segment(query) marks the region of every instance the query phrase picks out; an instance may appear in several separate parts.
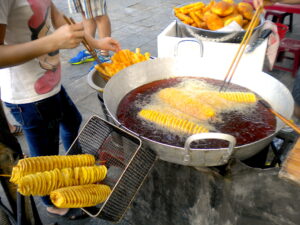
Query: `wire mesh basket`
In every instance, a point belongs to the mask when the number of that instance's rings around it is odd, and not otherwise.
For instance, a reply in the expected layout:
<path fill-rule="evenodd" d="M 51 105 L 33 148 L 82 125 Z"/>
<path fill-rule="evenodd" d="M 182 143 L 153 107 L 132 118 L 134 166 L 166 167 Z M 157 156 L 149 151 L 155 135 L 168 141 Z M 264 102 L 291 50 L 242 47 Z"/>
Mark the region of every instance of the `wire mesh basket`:
<path fill-rule="evenodd" d="M 84 126 L 68 151 L 66 155 L 83 154 L 91 154 L 95 156 L 96 160 L 106 165 L 108 169 L 107 176 L 103 183 L 111 186 L 112 192 L 105 202 L 94 207 L 90 207 L 82 208 L 90 217 L 96 217 L 114 222 L 118 222 L 124 215 L 126 211 L 154 164 L 157 158 L 155 153 L 150 149 L 142 147 L 142 142 L 140 138 L 104 120 L 97 116 L 92 116 Z"/>

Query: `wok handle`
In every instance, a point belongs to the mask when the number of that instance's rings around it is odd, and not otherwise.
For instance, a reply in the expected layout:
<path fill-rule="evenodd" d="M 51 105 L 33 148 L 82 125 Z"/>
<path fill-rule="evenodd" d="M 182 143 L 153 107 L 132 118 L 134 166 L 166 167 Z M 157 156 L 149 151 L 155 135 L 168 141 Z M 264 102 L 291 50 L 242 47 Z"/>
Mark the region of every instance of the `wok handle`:
<path fill-rule="evenodd" d="M 187 163 L 191 161 L 191 151 L 192 151 L 190 146 L 192 142 L 205 139 L 216 139 L 228 141 L 229 143 L 228 149 L 224 155 L 223 155 L 221 160 L 225 163 L 228 161 L 233 152 L 236 142 L 236 140 L 234 136 L 228 134 L 220 133 L 197 133 L 199 134 L 190 135 L 192 136 L 188 137 L 185 143 L 184 150 L 185 148 L 185 153 L 183 159 L 184 162 Z M 207 151 L 207 149 L 201 150 L 203 149 L 197 149 L 197 151 Z"/>
<path fill-rule="evenodd" d="M 174 52 L 174 56 L 177 57 L 178 55 L 178 51 L 179 45 L 183 43 L 184 42 L 194 42 L 198 43 L 200 48 L 199 47 L 200 51 L 200 57 L 203 57 L 203 53 L 204 49 L 202 41 L 199 40 L 194 38 L 184 38 L 180 40 L 180 42 L 179 40 L 175 46 Z"/>

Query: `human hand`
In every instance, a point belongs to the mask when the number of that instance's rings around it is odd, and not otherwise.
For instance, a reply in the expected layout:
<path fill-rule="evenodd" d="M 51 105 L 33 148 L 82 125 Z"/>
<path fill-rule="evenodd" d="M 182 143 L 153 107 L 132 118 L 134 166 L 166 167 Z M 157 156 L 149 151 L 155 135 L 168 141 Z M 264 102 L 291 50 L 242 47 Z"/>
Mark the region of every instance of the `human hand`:
<path fill-rule="evenodd" d="M 81 42 L 83 40 L 84 34 L 84 28 L 82 23 L 75 23 L 77 24 L 67 25 L 67 24 L 62 26 L 55 31 L 52 35 L 54 43 L 56 44 L 58 49 L 68 49 L 77 47 Z"/>
<path fill-rule="evenodd" d="M 121 48 L 119 42 L 114 39 L 110 37 L 106 37 L 104 38 L 103 38 L 99 40 L 97 40 L 94 44 L 94 48 L 100 49 L 103 50 L 112 51 L 117 52 L 121 50 Z"/>

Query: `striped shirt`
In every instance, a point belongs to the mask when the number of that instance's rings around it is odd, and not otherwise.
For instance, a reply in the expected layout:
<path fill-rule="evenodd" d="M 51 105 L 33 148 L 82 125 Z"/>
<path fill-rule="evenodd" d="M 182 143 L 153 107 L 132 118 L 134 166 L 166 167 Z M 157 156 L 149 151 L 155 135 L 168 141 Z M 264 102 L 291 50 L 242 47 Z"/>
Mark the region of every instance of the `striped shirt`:
<path fill-rule="evenodd" d="M 71 13 L 79 13 L 84 14 L 87 19 L 95 18 L 93 17 L 105 15 L 107 14 L 107 10 L 106 1 L 104 0 L 68 0 L 69 4 L 69 8 Z"/>

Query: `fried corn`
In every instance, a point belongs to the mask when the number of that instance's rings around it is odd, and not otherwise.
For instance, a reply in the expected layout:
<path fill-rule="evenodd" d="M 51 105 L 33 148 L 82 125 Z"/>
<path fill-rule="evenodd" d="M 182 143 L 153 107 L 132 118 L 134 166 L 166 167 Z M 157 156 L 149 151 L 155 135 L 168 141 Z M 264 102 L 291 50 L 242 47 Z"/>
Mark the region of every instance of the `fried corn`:
<path fill-rule="evenodd" d="M 13 167 L 12 174 L 10 181 L 17 184 L 19 179 L 24 176 L 32 173 L 41 172 L 49 170 L 65 168 L 70 167 L 91 166 L 95 164 L 95 156 L 88 154 L 81 154 L 79 155 L 61 155 L 47 156 L 31 157 L 19 160 L 16 166 Z"/>
<path fill-rule="evenodd" d="M 223 98 L 227 100 L 234 101 L 234 102 L 247 103 L 255 103 L 257 100 L 256 95 L 254 93 L 248 92 L 218 92 L 218 95 Z"/>
<path fill-rule="evenodd" d="M 62 187 L 87 184 L 92 184 L 99 181 L 103 180 L 106 176 L 107 170 L 106 166 L 102 165 L 100 166 L 94 166 L 82 167 L 68 168 L 49 170 L 51 171 L 39 172 L 34 174 L 30 174 L 23 177 L 19 180 L 18 187 L 18 192 L 26 196 L 32 195 L 36 195 L 40 196 L 49 195 L 51 191 Z"/>
<path fill-rule="evenodd" d="M 56 207 L 61 208 L 77 208 L 94 206 L 103 202 L 107 199 L 111 192 L 111 190 L 109 186 L 101 184 L 91 184 L 87 185 L 84 185 L 68 187 L 62 188 L 55 190 L 50 193 L 50 198 L 52 202 Z"/>
<path fill-rule="evenodd" d="M 195 123 L 185 119 L 180 118 L 169 113 L 164 113 L 154 110 L 147 109 L 143 109 L 139 112 L 139 116 L 144 119 L 152 122 L 156 124 L 171 130 L 178 131 L 190 134 L 201 133 L 208 132 L 208 129 Z"/>
<path fill-rule="evenodd" d="M 184 93 L 184 91 L 174 88 L 166 88 L 161 90 L 158 94 L 159 98 L 163 100 L 166 103 L 178 110 L 189 115 L 194 117 L 198 119 L 205 120 L 214 116 L 215 116 L 215 112 L 214 110 L 210 105 L 206 104 L 199 99 L 193 97 L 189 95 Z"/>

